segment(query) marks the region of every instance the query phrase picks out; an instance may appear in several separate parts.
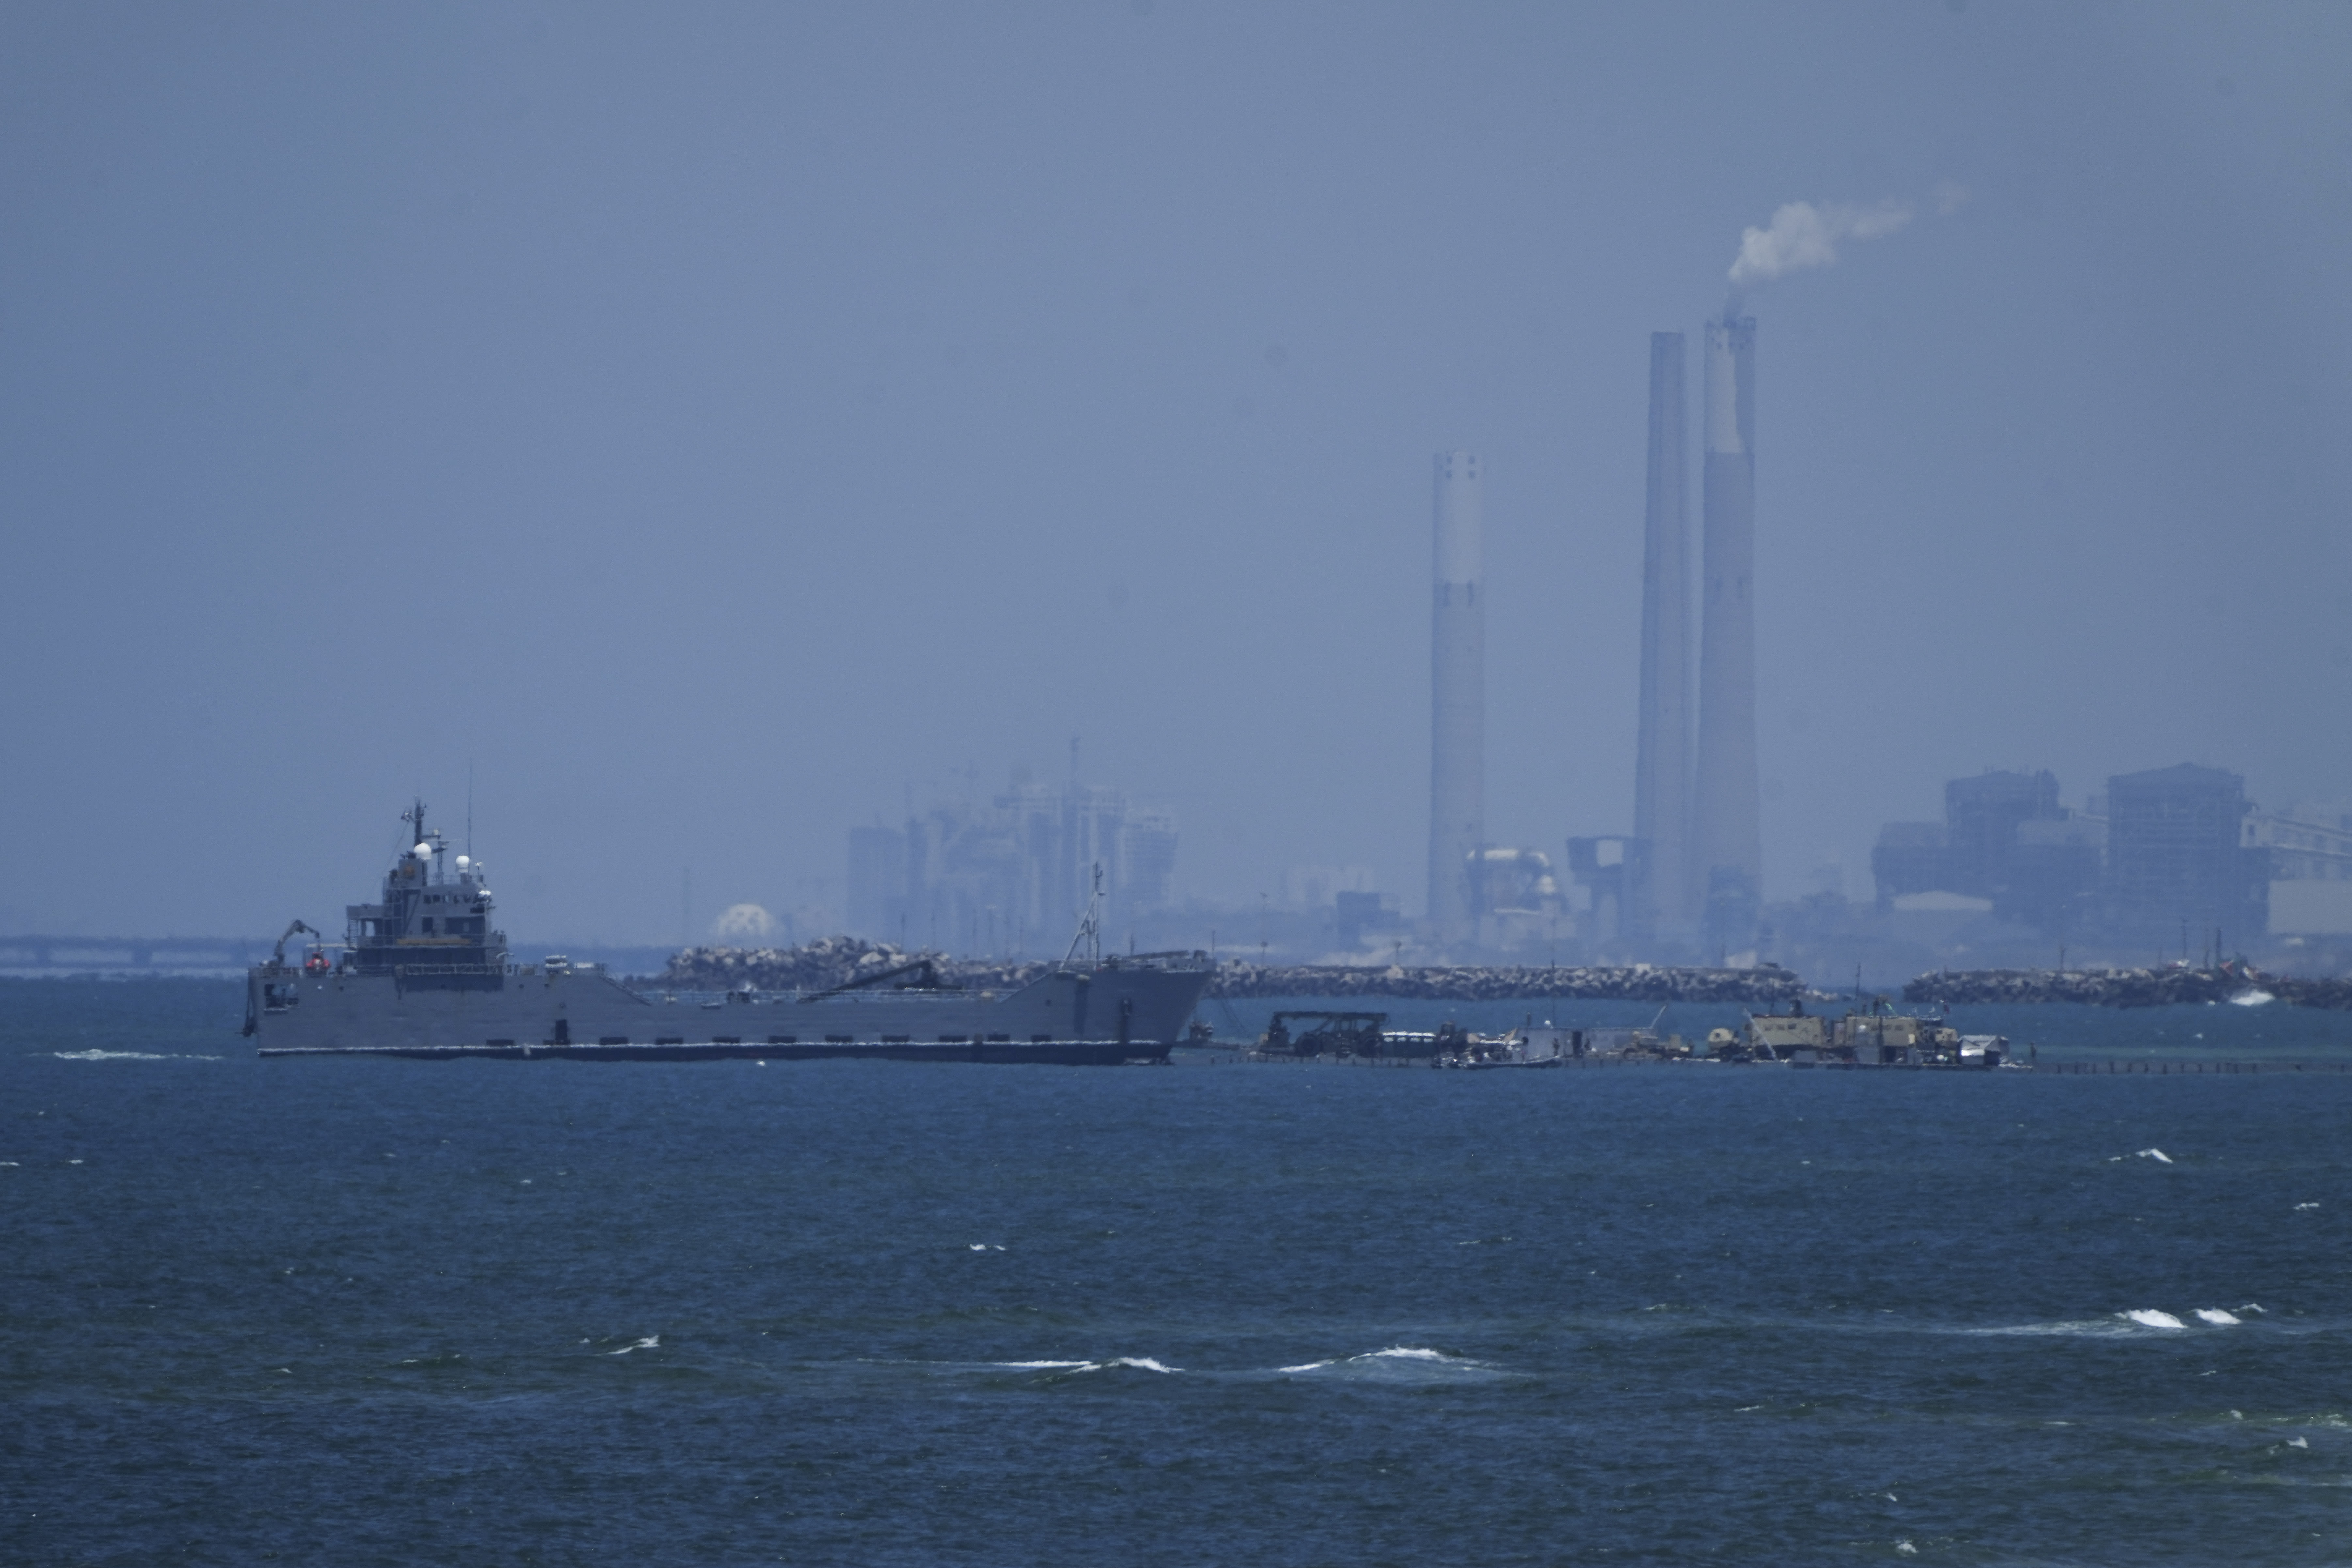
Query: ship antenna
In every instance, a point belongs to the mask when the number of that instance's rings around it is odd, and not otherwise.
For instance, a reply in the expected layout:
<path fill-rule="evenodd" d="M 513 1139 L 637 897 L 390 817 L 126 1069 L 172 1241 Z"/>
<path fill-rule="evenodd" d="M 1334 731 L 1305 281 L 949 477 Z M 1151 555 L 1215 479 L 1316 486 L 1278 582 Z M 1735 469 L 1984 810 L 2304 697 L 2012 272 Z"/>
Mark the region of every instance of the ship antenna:
<path fill-rule="evenodd" d="M 472 838 L 473 815 L 473 782 L 474 762 L 469 756 L 467 776 L 466 827 L 466 852 L 470 862 L 473 848 Z"/>

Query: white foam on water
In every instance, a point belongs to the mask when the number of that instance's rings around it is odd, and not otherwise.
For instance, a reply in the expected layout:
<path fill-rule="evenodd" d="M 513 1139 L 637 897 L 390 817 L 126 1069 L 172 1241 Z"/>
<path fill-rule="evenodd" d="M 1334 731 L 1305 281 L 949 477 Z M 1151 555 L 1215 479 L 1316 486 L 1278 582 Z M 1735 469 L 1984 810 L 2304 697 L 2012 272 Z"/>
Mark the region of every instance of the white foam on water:
<path fill-rule="evenodd" d="M 1435 1379 L 1469 1378 L 1477 1380 L 1501 1374 L 1484 1362 L 1451 1355 L 1431 1348 L 1397 1345 L 1349 1357 L 1327 1359 L 1275 1369 L 1278 1375 L 1324 1374 L 1335 1377 L 1385 1381 L 1426 1382 Z"/>
<path fill-rule="evenodd" d="M 2168 1330 L 2179 1330 L 2186 1327 L 2181 1320 L 2170 1313 L 2152 1309 L 2130 1310 L 2116 1315 L 2122 1318 L 2146 1327 Z"/>
<path fill-rule="evenodd" d="M 2294 1205 L 2294 1211 L 2298 1212 L 2315 1209 L 2320 1206 L 2319 1203 L 2315 1201 L 2300 1203 Z"/>
<path fill-rule="evenodd" d="M 1000 1245 L 991 1244 L 969 1244 L 968 1249 L 976 1252 L 983 1252 L 992 1250 L 1001 1252 L 1006 1249 Z"/>
<path fill-rule="evenodd" d="M 2308 1449 L 2309 1446 L 2307 1438 L 2300 1436 L 2289 1440 L 2285 1446 L 2294 1447 Z"/>
<path fill-rule="evenodd" d="M 57 1059 L 89 1061 L 121 1059 L 137 1060 L 220 1060 L 218 1056 L 186 1053 L 152 1053 L 131 1051 L 113 1051 L 91 1048 L 79 1051 L 59 1051 L 51 1053 Z"/>
<path fill-rule="evenodd" d="M 2137 1152 L 2137 1157 L 2151 1158 L 2161 1163 L 2169 1164 L 2174 1163 L 2171 1158 L 2159 1149 L 2152 1147 Z"/>
<path fill-rule="evenodd" d="M 1995 1337 L 2070 1337 L 2107 1338 L 2140 1336 L 2142 1326 L 2132 1314 L 2118 1313 L 2103 1319 L 2053 1321 L 1959 1330 L 1964 1335 Z M 2172 1326 L 2182 1327 L 2176 1320 Z"/>
<path fill-rule="evenodd" d="M 2268 1004 L 2275 1000 L 2273 994 L 2258 989 L 2252 989 L 2229 998 L 2232 1005 L 2243 1006 L 2257 1006 Z"/>
<path fill-rule="evenodd" d="M 2233 1313 L 2224 1310 L 2213 1309 L 2197 1309 L 2195 1314 L 2199 1319 L 2208 1323 L 2223 1326 L 2239 1324 L 2243 1321 Z"/>
<path fill-rule="evenodd" d="M 635 1350 L 648 1348 L 658 1348 L 660 1342 L 660 1335 L 655 1334 L 638 1340 L 630 1344 L 606 1353 L 616 1356 L 627 1354 Z"/>
<path fill-rule="evenodd" d="M 982 1363 L 984 1367 L 1014 1370 L 1058 1371 L 1089 1373 L 1122 1368 L 1168 1374 L 1183 1371 L 1150 1357 L 1115 1357 L 1098 1361 L 1050 1360 Z"/>

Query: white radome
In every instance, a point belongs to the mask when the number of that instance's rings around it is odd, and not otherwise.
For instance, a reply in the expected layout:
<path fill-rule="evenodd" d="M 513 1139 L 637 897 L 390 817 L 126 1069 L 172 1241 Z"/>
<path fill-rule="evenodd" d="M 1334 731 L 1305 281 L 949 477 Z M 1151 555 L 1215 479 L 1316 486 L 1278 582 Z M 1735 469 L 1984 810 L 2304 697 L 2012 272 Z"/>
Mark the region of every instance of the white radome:
<path fill-rule="evenodd" d="M 722 939 L 768 936 L 773 930 L 776 923 L 772 914 L 756 903 L 739 903 L 729 908 L 713 922 L 712 933 Z"/>

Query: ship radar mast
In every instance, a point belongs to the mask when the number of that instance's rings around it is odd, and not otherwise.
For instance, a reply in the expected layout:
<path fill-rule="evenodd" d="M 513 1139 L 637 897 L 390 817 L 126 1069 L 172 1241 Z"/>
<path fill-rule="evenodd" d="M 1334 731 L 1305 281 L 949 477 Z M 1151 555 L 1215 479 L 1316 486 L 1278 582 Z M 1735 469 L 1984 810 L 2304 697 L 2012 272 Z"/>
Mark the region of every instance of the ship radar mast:
<path fill-rule="evenodd" d="M 416 800 L 411 810 L 402 814 L 402 820 L 409 826 L 409 835 L 403 847 L 403 856 L 413 857 L 426 867 L 425 877 L 433 879 L 438 857 L 446 847 L 436 831 L 428 831 L 425 826 L 425 807 L 420 798 Z"/>

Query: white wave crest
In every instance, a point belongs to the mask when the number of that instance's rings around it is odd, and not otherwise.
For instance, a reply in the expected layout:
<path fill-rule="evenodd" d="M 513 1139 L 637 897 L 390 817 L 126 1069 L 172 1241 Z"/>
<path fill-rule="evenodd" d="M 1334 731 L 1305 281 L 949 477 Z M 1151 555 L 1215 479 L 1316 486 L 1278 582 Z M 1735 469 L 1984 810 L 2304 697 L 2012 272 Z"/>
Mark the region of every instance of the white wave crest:
<path fill-rule="evenodd" d="M 2204 1322 L 2220 1326 L 2242 1324 L 2242 1320 L 2235 1314 L 2225 1310 L 2214 1309 L 2197 1309 L 2194 1315 Z"/>
<path fill-rule="evenodd" d="M 635 1341 L 630 1344 L 606 1353 L 616 1356 L 627 1354 L 635 1350 L 658 1347 L 660 1342 L 660 1335 L 655 1334 Z"/>
<path fill-rule="evenodd" d="M 991 1368 L 1035 1371 L 1062 1371 L 1076 1373 L 1092 1373 L 1121 1368 L 1167 1374 L 1181 1373 L 1183 1369 L 1169 1365 L 1150 1357 L 1115 1357 L 1098 1361 L 1071 1360 L 1049 1360 L 982 1363 Z"/>
<path fill-rule="evenodd" d="M 59 1051 L 52 1053 L 57 1059 L 88 1061 L 118 1059 L 139 1060 L 219 1060 L 220 1057 L 188 1053 L 153 1053 L 131 1051 L 112 1051 L 96 1048 L 77 1051 Z"/>
<path fill-rule="evenodd" d="M 2132 1310 L 2117 1314 L 2121 1318 L 2146 1327 L 2168 1330 L 2181 1330 L 2186 1327 L 2180 1319 L 2168 1312 L 2151 1309 Z"/>
<path fill-rule="evenodd" d="M 1434 1377 L 1486 1377 L 1498 1374 L 1485 1362 L 1451 1355 L 1431 1348 L 1399 1345 L 1348 1357 L 1325 1359 L 1276 1369 L 1278 1375 L 1299 1375 L 1324 1373 L 1334 1376 L 1394 1380 L 1423 1381 Z"/>
<path fill-rule="evenodd" d="M 2161 1163 L 2169 1164 L 2174 1163 L 2171 1158 L 2159 1149 L 2152 1147 L 2137 1152 L 2137 1157 L 2145 1158 L 2151 1158 Z"/>

